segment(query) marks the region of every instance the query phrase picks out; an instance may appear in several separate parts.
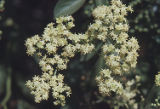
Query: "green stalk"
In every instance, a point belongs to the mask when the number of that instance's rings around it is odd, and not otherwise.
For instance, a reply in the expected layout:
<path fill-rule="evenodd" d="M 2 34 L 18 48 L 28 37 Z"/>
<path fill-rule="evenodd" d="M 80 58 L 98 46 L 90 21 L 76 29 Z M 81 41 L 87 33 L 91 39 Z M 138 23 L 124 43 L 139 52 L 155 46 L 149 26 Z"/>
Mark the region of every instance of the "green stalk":
<path fill-rule="evenodd" d="M 1 104 L 4 109 L 7 109 L 7 103 L 9 100 L 11 96 L 11 71 L 8 71 L 8 76 L 6 82 L 6 95 L 2 101 Z"/>

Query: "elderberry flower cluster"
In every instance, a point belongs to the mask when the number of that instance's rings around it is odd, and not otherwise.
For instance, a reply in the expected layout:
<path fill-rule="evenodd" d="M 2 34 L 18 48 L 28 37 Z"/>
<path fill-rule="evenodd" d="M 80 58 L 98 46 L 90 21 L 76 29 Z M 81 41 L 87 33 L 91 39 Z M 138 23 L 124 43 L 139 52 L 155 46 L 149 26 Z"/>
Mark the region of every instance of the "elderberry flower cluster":
<path fill-rule="evenodd" d="M 127 82 L 125 85 L 125 87 L 121 95 L 121 96 L 118 97 L 118 102 L 121 101 L 121 103 L 119 103 L 119 107 L 123 104 L 124 105 L 128 105 L 128 107 L 131 106 L 129 107 L 133 107 L 133 109 L 138 109 L 138 102 L 136 102 L 135 98 L 137 94 L 139 94 L 140 93 L 138 89 L 138 87 L 140 84 L 140 76 L 136 76 L 136 78 L 128 81 Z M 141 98 L 142 100 L 142 95 Z M 134 87 L 136 88 L 133 88 Z"/>
<path fill-rule="evenodd" d="M 102 70 L 102 72 L 106 73 L 107 75 L 110 74 L 110 76 L 114 76 L 118 74 L 121 75 L 126 72 L 129 72 L 130 69 L 135 67 L 137 62 L 137 58 L 138 54 L 137 51 L 139 47 L 137 40 L 134 38 L 129 38 L 128 32 L 129 28 L 126 17 L 128 11 L 132 11 L 131 7 L 129 5 L 128 7 L 119 0 L 112 0 L 110 6 L 100 6 L 93 10 L 93 15 L 95 19 L 95 22 L 89 26 L 89 28 L 87 32 L 88 35 L 103 42 L 102 50 L 102 54 L 103 54 L 106 66 L 106 70 Z M 121 83 L 115 80 L 112 77 L 108 78 L 103 78 L 105 77 L 101 73 L 97 76 L 97 80 L 100 92 L 103 94 L 107 94 L 108 95 L 110 91 L 113 91 L 119 94 L 121 93 L 121 89 L 123 89 L 122 85 L 120 85 Z"/>
<path fill-rule="evenodd" d="M 123 90 L 123 87 L 121 83 L 116 81 L 112 76 L 111 78 L 111 73 L 112 73 L 109 69 L 105 69 L 101 71 L 100 72 L 100 73 L 98 77 L 97 76 L 96 80 L 98 83 L 100 93 L 104 94 L 108 94 L 111 92 L 109 91 L 118 92 L 116 93 L 121 94 Z"/>
<path fill-rule="evenodd" d="M 70 16 L 66 17 L 61 17 L 56 19 L 56 24 L 52 23 L 48 24 L 43 33 L 42 37 L 38 35 L 36 35 L 28 39 L 27 38 L 26 44 L 27 50 L 27 54 L 32 55 L 35 53 L 40 57 L 40 61 L 39 64 L 42 69 L 42 71 L 47 72 L 53 72 L 54 70 L 52 66 L 57 70 L 63 70 L 67 68 L 67 64 L 70 58 L 74 56 L 76 52 L 80 52 L 82 54 L 87 54 L 87 53 L 92 51 L 94 47 L 94 45 L 90 43 L 89 44 L 88 36 L 84 34 L 74 34 L 69 30 L 74 26 L 73 22 L 73 18 Z"/>
<path fill-rule="evenodd" d="M 120 81 L 115 78 L 121 75 L 126 72 L 129 72 L 130 69 L 135 67 L 137 62 L 137 55 L 138 57 L 137 51 L 139 47 L 137 40 L 134 38 L 129 38 L 128 33 L 127 34 L 129 27 L 127 21 L 125 17 L 128 11 L 132 11 L 131 6 L 127 7 L 119 0 L 112 0 L 110 6 L 99 6 L 93 11 L 94 23 L 90 25 L 84 34 L 76 34 L 71 32 L 70 29 L 74 27 L 74 22 L 73 24 L 74 19 L 70 16 L 64 17 L 60 17 L 56 19 L 56 23 L 52 23 L 48 24 L 43 33 L 42 36 L 36 35 L 32 37 L 27 39 L 25 44 L 27 48 L 27 54 L 32 56 L 36 54 L 39 58 L 39 64 L 41 69 L 43 73 L 42 76 L 35 76 L 32 81 L 27 81 L 26 85 L 31 91 L 31 92 L 35 97 L 35 101 L 39 103 L 42 100 L 47 100 L 48 98 L 49 90 L 52 89 L 52 94 L 55 100 L 54 103 L 56 105 L 60 104 L 63 106 L 65 103 L 65 98 L 64 91 L 69 98 L 71 91 L 70 87 L 63 83 L 63 76 L 58 72 L 67 69 L 67 65 L 70 59 L 70 58 L 74 57 L 77 53 L 81 53 L 83 55 L 87 54 L 91 52 L 95 49 L 96 44 L 94 42 L 97 40 L 101 41 L 103 44 L 100 55 L 101 53 L 103 55 L 105 63 L 105 68 L 98 73 L 96 80 L 98 84 L 99 90 L 103 95 L 109 95 L 111 91 L 119 94 L 123 94 L 123 86 Z"/>
<path fill-rule="evenodd" d="M 51 87 L 53 90 L 52 89 L 53 97 L 57 100 L 53 103 L 56 105 L 60 104 L 63 105 L 65 104 L 65 96 L 58 93 L 63 93 L 65 90 L 68 97 L 71 93 L 70 88 L 67 86 L 63 86 L 63 78 L 60 78 L 57 82 L 56 78 L 61 76 L 60 75 L 56 76 L 57 75 L 53 72 L 59 72 L 57 71 L 65 70 L 67 67 L 67 62 L 68 64 L 70 58 L 75 56 L 74 55 L 78 52 L 82 54 L 86 54 L 90 52 L 94 49 L 94 45 L 88 40 L 88 36 L 84 34 L 74 34 L 69 30 L 74 26 L 73 22 L 73 18 L 70 16 L 66 16 L 68 17 L 60 17 L 56 19 L 56 24 L 52 23 L 48 24 L 43 33 L 42 36 L 36 35 L 32 37 L 27 39 L 25 44 L 27 48 L 27 54 L 33 56 L 35 53 L 39 58 L 39 64 L 43 73 L 44 74 L 40 77 L 35 77 L 34 76 L 33 81 L 28 81 L 26 85 L 30 88 L 31 92 L 35 97 L 35 101 L 39 103 L 42 100 L 47 100 L 48 98 L 48 91 Z M 43 96 L 42 93 L 46 93 Z M 48 79 L 46 80 L 45 75 Z M 56 85 L 59 84 L 59 86 Z"/>
<path fill-rule="evenodd" d="M 64 76 L 62 74 L 54 75 L 55 76 L 50 75 L 47 73 L 43 73 L 41 77 L 37 76 L 33 77 L 33 80 L 32 81 L 28 80 L 26 84 L 31 90 L 31 95 L 32 93 L 35 97 L 35 102 L 40 103 L 40 101 L 45 100 L 47 100 L 49 96 L 49 90 L 52 90 L 52 95 L 54 98 L 55 99 L 54 103 L 55 105 L 62 104 L 60 105 L 64 106 L 66 101 L 65 102 L 65 97 L 64 93 L 69 97 L 71 93 L 71 91 L 70 87 L 63 83 Z"/>

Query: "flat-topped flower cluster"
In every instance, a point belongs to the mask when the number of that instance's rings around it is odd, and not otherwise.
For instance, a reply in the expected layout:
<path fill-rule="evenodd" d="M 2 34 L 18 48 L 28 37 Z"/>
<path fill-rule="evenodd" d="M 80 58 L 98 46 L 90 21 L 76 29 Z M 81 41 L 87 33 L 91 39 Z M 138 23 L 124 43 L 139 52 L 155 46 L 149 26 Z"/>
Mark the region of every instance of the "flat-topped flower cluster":
<path fill-rule="evenodd" d="M 43 33 L 42 36 L 36 35 L 32 37 L 27 39 L 25 44 L 27 48 L 27 54 L 33 56 L 35 53 L 39 58 L 39 64 L 43 73 L 41 77 L 37 76 L 34 77 L 32 81 L 27 81 L 26 85 L 31 89 L 31 93 L 35 96 L 35 100 L 38 104 L 41 100 L 48 100 L 49 90 L 52 89 L 53 96 L 55 99 L 54 104 L 56 105 L 60 104 L 63 106 L 65 103 L 65 98 L 64 93 L 65 91 L 67 96 L 70 96 L 71 92 L 71 91 L 70 87 L 64 84 L 63 81 L 63 75 L 58 73 L 59 71 L 67 69 L 67 62 L 68 64 L 70 58 L 74 57 L 77 52 L 79 52 L 82 54 L 86 54 L 90 52 L 94 49 L 94 45 L 88 40 L 88 36 L 85 34 L 74 34 L 69 30 L 74 26 L 73 22 L 73 18 L 70 16 L 66 16 L 68 17 L 60 17 L 56 19 L 56 24 L 52 23 L 48 24 Z M 54 79 L 55 79 L 56 82 L 54 82 L 56 84 L 53 84 Z M 46 75 L 47 77 L 49 79 L 46 79 Z M 56 80 L 57 78 L 58 80 L 57 82 Z M 54 73 L 57 72 L 57 74 Z M 58 77 L 61 76 L 61 78 Z"/>
<path fill-rule="evenodd" d="M 106 66 L 99 74 L 96 79 L 98 83 L 99 89 L 102 94 L 107 94 L 107 95 L 112 91 L 116 92 L 117 93 L 122 93 L 123 88 L 121 83 L 115 80 L 114 81 L 114 76 L 121 75 L 126 72 L 129 72 L 131 68 L 132 68 L 136 67 L 137 59 L 138 54 L 137 51 L 139 48 L 138 42 L 137 41 L 134 37 L 130 38 L 128 34 L 129 26 L 125 17 L 126 16 L 128 11 L 132 12 L 132 8 L 130 6 L 128 7 L 119 0 L 112 0 L 110 6 L 100 6 L 96 8 L 93 12 L 93 16 L 95 17 L 95 23 L 94 23 L 89 27 L 88 34 L 90 36 L 95 37 L 95 39 L 98 39 L 104 42 L 103 46 L 102 47 L 102 51 L 104 58 Z"/>
<path fill-rule="evenodd" d="M 137 40 L 134 38 L 129 38 L 128 34 L 129 26 L 127 22 L 126 16 L 128 11 L 132 11 L 131 7 L 125 5 L 119 0 L 112 0 L 110 6 L 99 6 L 93 11 L 94 23 L 90 25 L 84 34 L 76 34 L 71 32 L 70 29 L 74 27 L 74 22 L 73 24 L 74 19 L 70 16 L 64 17 L 60 17 L 56 19 L 56 23 L 52 23 L 48 24 L 43 33 L 42 36 L 36 35 L 32 37 L 27 39 L 25 44 L 27 48 L 27 54 L 33 56 L 35 53 L 39 58 L 39 64 L 43 73 L 42 72 L 42 76 L 35 76 L 32 81 L 27 81 L 26 85 L 30 88 L 31 92 L 35 97 L 35 101 L 38 103 L 42 100 L 48 100 L 49 90 L 52 89 L 52 94 L 55 100 L 54 103 L 56 105 L 60 104 L 63 106 L 65 103 L 65 95 L 70 97 L 71 91 L 70 87 L 64 84 L 63 80 L 64 76 L 58 72 L 67 69 L 67 65 L 70 59 L 70 58 L 74 57 L 77 53 L 81 53 L 83 55 L 90 53 L 94 50 L 96 45 L 93 42 L 96 40 L 102 41 L 103 45 L 100 51 L 104 58 L 105 63 L 105 67 L 98 73 L 96 79 L 99 89 L 100 93 L 104 95 L 109 95 L 111 91 L 121 95 L 123 91 L 123 86 L 120 81 L 116 80 L 115 77 L 123 75 L 125 73 L 130 71 L 130 69 L 135 67 L 137 62 L 137 55 L 138 57 L 137 51 L 139 47 Z"/>

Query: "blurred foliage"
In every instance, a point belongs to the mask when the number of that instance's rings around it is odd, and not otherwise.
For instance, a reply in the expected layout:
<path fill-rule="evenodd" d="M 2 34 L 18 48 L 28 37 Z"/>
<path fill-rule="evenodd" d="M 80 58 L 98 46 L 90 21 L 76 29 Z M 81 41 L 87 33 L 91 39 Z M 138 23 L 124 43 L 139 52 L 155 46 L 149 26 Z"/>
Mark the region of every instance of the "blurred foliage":
<path fill-rule="evenodd" d="M 111 98 L 106 98 L 100 97 L 94 79 L 96 73 L 103 64 L 101 57 L 98 52 L 101 45 L 100 43 L 93 53 L 80 57 L 78 54 L 69 64 L 69 68 L 65 73 L 66 77 L 66 81 L 71 87 L 73 93 L 66 106 L 64 107 L 54 107 L 51 101 L 43 102 L 40 104 L 35 104 L 32 96 L 30 95 L 28 90 L 25 86 L 25 81 L 29 78 L 36 74 L 40 74 L 41 71 L 36 61 L 36 57 L 32 58 L 26 55 L 25 50 L 24 42 L 28 37 L 33 35 L 37 33 L 42 33 L 43 28 L 50 22 L 55 20 L 53 18 L 58 16 L 71 15 L 75 18 L 76 27 L 71 31 L 76 32 L 81 32 L 85 31 L 87 27 L 93 20 L 91 12 L 96 6 L 101 5 L 105 5 L 109 3 L 109 0 L 65 0 L 5 0 L 5 9 L 0 14 L 2 18 L 0 22 L 0 28 L 3 32 L 0 42 L 0 109 L 2 109 L 2 102 L 6 97 L 9 92 L 11 94 L 9 98 L 5 101 L 8 109 L 52 109 L 56 108 L 65 109 L 110 109 L 109 103 L 105 101 Z M 160 95 L 160 89 L 154 85 L 154 76 L 160 69 L 160 4 L 160 0 L 123 0 L 124 3 L 132 5 L 134 12 L 128 16 L 128 18 L 130 25 L 130 36 L 134 35 L 138 40 L 140 45 L 139 58 L 137 68 L 131 72 L 130 78 L 137 74 L 141 76 L 141 85 L 139 89 L 144 98 L 144 101 L 139 103 L 139 109 L 150 109 L 155 108 L 149 105 L 155 101 L 153 100 Z M 10 92 L 7 91 L 7 81 L 10 76 L 11 81 Z M 136 99 L 139 101 L 139 98 Z"/>

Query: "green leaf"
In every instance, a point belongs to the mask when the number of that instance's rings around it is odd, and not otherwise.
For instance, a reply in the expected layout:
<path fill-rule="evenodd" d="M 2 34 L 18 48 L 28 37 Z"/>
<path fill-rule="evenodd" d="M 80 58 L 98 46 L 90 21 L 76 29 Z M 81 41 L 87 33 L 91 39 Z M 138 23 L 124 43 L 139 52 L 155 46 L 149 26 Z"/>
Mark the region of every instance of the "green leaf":
<path fill-rule="evenodd" d="M 74 13 L 79 9 L 82 7 L 86 0 L 59 0 L 54 9 L 54 15 L 55 19 L 57 17 L 63 16 L 70 15 Z"/>

